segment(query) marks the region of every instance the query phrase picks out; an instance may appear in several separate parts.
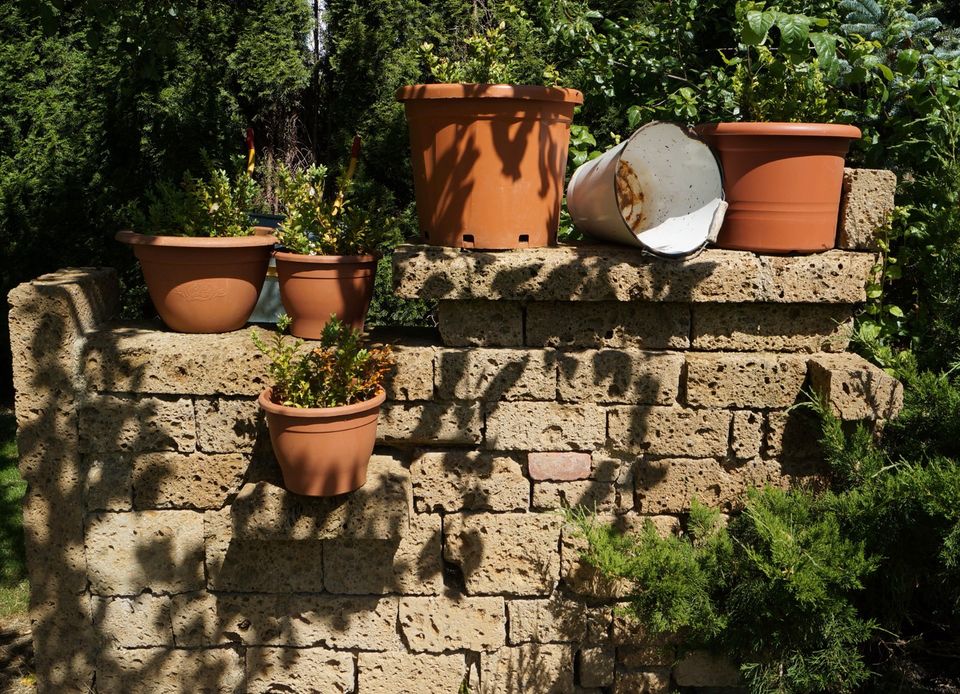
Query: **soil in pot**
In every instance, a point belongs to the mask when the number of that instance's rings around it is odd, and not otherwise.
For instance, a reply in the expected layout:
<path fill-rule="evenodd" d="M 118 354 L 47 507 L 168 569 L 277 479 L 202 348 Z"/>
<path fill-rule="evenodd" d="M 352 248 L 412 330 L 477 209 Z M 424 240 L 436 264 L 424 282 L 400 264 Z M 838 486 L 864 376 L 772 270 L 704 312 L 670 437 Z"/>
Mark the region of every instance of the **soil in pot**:
<path fill-rule="evenodd" d="M 404 102 L 409 128 L 419 226 L 428 244 L 479 249 L 504 249 L 553 245 L 556 241 L 569 141 L 569 132 L 575 106 L 584 102 L 578 90 L 533 86 L 466 84 L 407 85 L 396 92 L 397 99 Z"/>
<path fill-rule="evenodd" d="M 221 333 L 239 329 L 245 325 L 255 306 L 263 284 L 275 238 L 269 235 L 213 238 L 197 237 L 153 236 L 123 230 L 115 236 L 118 241 L 131 245 L 141 265 L 150 296 L 162 320 L 172 330 L 188 333 Z"/>
<path fill-rule="evenodd" d="M 265 412 L 273 449 L 281 468 L 285 487 L 293 493 L 309 496 L 332 496 L 352 491 L 365 484 L 367 467 L 375 445 L 378 415 L 387 394 L 382 390 L 372 399 L 346 406 L 330 408 L 299 408 L 283 406 L 272 402 L 270 388 L 259 396 L 259 405 Z"/>
<path fill-rule="evenodd" d="M 374 290 L 377 261 L 376 256 L 314 256 L 277 252 L 275 256 L 282 304 L 291 321 L 290 332 L 295 336 L 307 339 L 318 339 L 331 316 L 335 315 L 352 328 L 362 330 Z"/>
<path fill-rule="evenodd" d="M 791 123 L 765 123 L 743 122 L 700 126 L 699 132 L 719 154 L 724 176 L 724 189 L 729 207 L 716 244 L 723 248 L 770 253 L 817 252 L 835 247 L 844 162 L 851 140 L 861 137 L 860 129 L 847 125 Z"/>

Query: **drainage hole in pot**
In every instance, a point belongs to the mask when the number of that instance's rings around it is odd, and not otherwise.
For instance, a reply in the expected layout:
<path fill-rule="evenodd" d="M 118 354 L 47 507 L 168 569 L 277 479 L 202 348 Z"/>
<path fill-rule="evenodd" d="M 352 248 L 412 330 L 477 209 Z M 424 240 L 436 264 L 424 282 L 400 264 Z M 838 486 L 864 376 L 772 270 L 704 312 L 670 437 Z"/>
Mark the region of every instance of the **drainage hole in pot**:
<path fill-rule="evenodd" d="M 521 244 L 528 244 L 529 242 L 529 235 L 527 234 L 522 234 L 518 236 L 518 243 Z"/>
<path fill-rule="evenodd" d="M 474 248 L 474 234 L 463 234 L 461 238 L 461 246 L 464 248 Z"/>

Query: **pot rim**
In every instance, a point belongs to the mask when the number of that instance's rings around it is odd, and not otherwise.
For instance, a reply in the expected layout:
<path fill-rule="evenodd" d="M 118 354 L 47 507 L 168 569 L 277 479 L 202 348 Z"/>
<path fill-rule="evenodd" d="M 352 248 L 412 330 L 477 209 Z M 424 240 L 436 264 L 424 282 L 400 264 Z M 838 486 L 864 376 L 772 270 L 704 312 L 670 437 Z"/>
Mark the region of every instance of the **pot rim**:
<path fill-rule="evenodd" d="M 862 131 L 857 127 L 852 125 L 831 123 L 798 123 L 776 122 L 745 121 L 741 122 L 722 122 L 699 125 L 696 129 L 699 134 L 711 136 L 737 135 L 768 136 L 827 137 L 858 139 L 862 138 Z"/>
<path fill-rule="evenodd" d="M 190 237 L 167 235 L 155 235 L 143 234 L 128 230 L 118 231 L 114 240 L 133 246 L 155 246 L 189 248 L 235 248 L 269 246 L 273 246 L 278 242 L 274 236 L 267 234 L 259 234 L 240 237 Z"/>
<path fill-rule="evenodd" d="M 395 98 L 399 101 L 409 101 L 433 99 L 514 99 L 519 100 L 569 102 L 576 104 L 582 104 L 584 100 L 583 94 L 578 90 L 569 88 L 528 85 L 471 83 L 439 83 L 437 84 L 418 84 L 402 86 L 395 93 Z"/>
<path fill-rule="evenodd" d="M 269 398 L 272 393 L 272 387 L 268 387 L 261 392 L 258 398 L 258 405 L 267 413 L 303 419 L 333 419 L 360 413 L 380 407 L 386 399 L 386 390 L 381 386 L 373 398 L 349 405 L 327 408 L 300 408 L 287 406 L 275 403 Z"/>
<path fill-rule="evenodd" d="M 341 265 L 353 264 L 374 263 L 378 261 L 379 257 L 373 254 L 357 255 L 309 255 L 277 250 L 273 255 L 279 262 L 296 262 L 310 264 L 336 264 Z"/>

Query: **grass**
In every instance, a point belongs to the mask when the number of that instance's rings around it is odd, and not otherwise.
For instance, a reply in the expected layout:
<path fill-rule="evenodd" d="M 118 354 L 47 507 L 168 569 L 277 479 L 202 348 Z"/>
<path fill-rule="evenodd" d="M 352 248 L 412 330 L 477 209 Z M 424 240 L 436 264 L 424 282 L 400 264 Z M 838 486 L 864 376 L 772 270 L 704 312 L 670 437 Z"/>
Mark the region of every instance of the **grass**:
<path fill-rule="evenodd" d="M 0 620 L 25 612 L 28 604 L 28 586 L 26 575 L 21 502 L 27 486 L 18 473 L 18 456 L 15 438 L 16 430 L 15 419 L 12 410 L 0 410 Z"/>

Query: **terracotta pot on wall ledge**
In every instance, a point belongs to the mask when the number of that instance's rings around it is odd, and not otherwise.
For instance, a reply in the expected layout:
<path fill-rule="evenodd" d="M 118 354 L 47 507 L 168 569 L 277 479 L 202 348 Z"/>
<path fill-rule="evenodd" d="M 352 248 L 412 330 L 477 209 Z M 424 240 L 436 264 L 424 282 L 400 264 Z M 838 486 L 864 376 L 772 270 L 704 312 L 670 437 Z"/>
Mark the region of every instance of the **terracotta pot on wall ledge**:
<path fill-rule="evenodd" d="M 190 237 L 146 235 L 122 230 L 116 236 L 117 240 L 131 246 L 140 263 L 151 299 L 164 323 L 172 330 L 187 333 L 220 333 L 234 331 L 245 325 L 257 302 L 266 274 L 271 252 L 276 240 L 273 236 L 263 233 L 241 237 Z"/>
<path fill-rule="evenodd" d="M 861 138 L 861 131 L 852 125 L 795 123 L 738 122 L 702 125 L 697 130 L 718 153 L 724 174 L 724 189 L 729 207 L 716 245 L 723 248 L 769 253 L 817 252 L 835 247 L 844 162 L 851 140 Z"/>
<path fill-rule="evenodd" d="M 366 401 L 345 406 L 329 408 L 298 408 L 281 405 L 271 401 L 271 389 L 267 389 L 259 396 L 259 405 L 265 412 L 272 445 L 283 476 L 284 485 L 288 491 L 305 496 L 332 496 L 353 491 L 365 484 L 367 467 L 374 448 L 380 407 L 387 395 L 382 388 L 376 396 Z"/>
<path fill-rule="evenodd" d="M 377 257 L 373 255 L 351 256 L 312 256 L 279 251 L 275 254 L 281 301 L 285 310 L 291 319 L 290 331 L 294 336 L 309 339 L 321 338 L 324 327 L 333 315 L 355 330 L 362 330 L 374 291 L 377 265 Z"/>
<path fill-rule="evenodd" d="M 416 198 L 420 228 L 428 244 L 479 249 L 505 249 L 554 245 L 558 228 L 571 124 L 575 106 L 584 102 L 578 90 L 551 87 L 477 84 L 433 84 L 404 86 L 395 95 L 404 104 L 409 127 Z"/>

